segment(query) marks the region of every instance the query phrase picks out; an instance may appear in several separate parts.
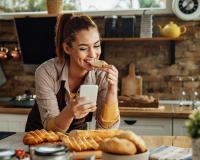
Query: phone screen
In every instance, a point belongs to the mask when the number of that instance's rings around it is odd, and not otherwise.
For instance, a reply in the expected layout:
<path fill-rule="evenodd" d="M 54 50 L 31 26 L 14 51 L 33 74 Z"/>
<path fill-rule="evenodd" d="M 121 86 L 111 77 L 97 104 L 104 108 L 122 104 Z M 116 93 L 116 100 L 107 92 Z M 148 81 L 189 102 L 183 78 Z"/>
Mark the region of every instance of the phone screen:
<path fill-rule="evenodd" d="M 81 85 L 80 88 L 80 97 L 86 97 L 91 100 L 91 101 L 96 103 L 98 91 L 98 85 Z"/>

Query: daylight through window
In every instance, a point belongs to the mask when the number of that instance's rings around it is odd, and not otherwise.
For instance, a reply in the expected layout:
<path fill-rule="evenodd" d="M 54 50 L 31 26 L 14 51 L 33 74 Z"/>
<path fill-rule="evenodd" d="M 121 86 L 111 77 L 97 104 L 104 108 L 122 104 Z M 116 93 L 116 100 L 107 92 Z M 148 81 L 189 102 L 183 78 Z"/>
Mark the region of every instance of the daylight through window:
<path fill-rule="evenodd" d="M 63 10 L 67 10 L 86 11 L 94 11 L 115 10 L 124 10 L 143 9 L 149 8 L 154 9 L 165 9 L 166 7 L 166 0 L 106 0 L 106 2 L 103 0 L 64 0 L 64 5 Z M 0 13 L 21 12 L 33 12 L 46 11 L 46 0 L 0 0 Z"/>

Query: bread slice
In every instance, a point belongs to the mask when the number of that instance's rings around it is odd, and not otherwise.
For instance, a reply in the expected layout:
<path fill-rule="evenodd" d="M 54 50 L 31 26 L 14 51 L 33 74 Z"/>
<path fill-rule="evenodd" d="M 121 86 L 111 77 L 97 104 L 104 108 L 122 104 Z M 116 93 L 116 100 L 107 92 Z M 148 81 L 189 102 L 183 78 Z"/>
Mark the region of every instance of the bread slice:
<path fill-rule="evenodd" d="M 102 60 L 98 60 L 94 59 L 95 60 L 89 61 L 89 62 L 92 67 L 98 68 L 102 68 L 108 65 L 108 63 L 106 63 L 106 62 Z"/>

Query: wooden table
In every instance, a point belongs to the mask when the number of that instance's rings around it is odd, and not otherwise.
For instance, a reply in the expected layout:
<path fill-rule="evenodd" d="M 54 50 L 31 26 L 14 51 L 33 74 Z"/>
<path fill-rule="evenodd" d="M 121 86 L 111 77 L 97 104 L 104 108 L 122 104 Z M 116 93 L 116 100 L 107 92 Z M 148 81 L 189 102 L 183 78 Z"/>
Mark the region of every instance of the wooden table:
<path fill-rule="evenodd" d="M 137 117 L 154 118 L 188 118 L 189 114 L 193 113 L 191 107 L 186 107 L 168 106 L 159 106 L 159 108 L 145 108 L 123 107 L 119 107 L 121 117 Z M 4 106 L 0 104 L 0 113 L 11 114 L 27 114 L 32 110 L 29 108 L 18 108 L 10 106 Z"/>

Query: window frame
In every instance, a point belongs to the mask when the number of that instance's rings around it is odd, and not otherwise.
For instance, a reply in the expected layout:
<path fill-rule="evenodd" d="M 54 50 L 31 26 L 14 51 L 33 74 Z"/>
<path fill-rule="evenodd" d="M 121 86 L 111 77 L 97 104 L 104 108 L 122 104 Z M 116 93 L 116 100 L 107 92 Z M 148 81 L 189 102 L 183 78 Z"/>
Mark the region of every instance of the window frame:
<path fill-rule="evenodd" d="M 125 16 L 132 15 L 142 15 L 146 9 L 146 14 L 158 15 L 167 14 L 173 14 L 172 7 L 172 0 L 166 0 L 166 8 L 164 9 L 151 9 L 147 8 L 130 10 L 113 10 L 95 11 L 65 11 L 65 10 L 61 13 L 85 13 L 91 16 L 111 16 L 115 15 L 120 16 L 127 15 Z M 4 13 L 0 13 L 0 19 L 12 19 L 15 17 L 20 17 L 29 16 L 33 17 L 38 16 L 54 16 L 56 15 L 51 15 L 47 14 L 47 11 L 41 11 L 37 12 L 20 12 Z"/>

